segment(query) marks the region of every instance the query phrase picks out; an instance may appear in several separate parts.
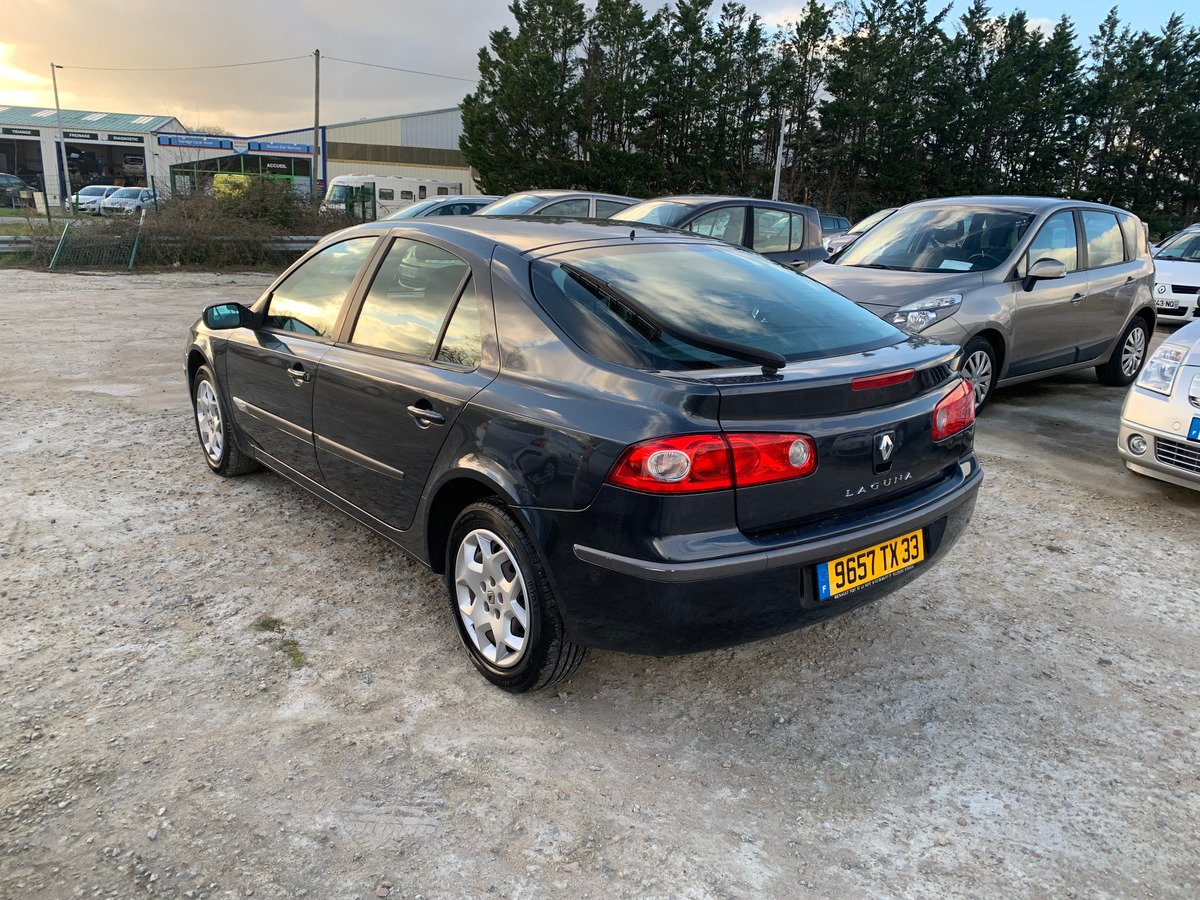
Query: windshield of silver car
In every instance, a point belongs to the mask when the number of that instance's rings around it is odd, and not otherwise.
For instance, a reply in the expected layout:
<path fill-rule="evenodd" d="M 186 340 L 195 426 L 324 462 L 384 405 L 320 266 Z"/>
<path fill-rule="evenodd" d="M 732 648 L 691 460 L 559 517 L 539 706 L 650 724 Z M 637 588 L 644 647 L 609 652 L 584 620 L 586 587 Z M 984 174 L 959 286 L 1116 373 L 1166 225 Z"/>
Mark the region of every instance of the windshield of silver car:
<path fill-rule="evenodd" d="M 841 265 L 904 271 L 928 272 L 987 271 L 1002 265 L 1011 255 L 1035 217 L 1034 213 L 970 205 L 902 208 L 872 229 L 847 249 L 837 264 Z"/>

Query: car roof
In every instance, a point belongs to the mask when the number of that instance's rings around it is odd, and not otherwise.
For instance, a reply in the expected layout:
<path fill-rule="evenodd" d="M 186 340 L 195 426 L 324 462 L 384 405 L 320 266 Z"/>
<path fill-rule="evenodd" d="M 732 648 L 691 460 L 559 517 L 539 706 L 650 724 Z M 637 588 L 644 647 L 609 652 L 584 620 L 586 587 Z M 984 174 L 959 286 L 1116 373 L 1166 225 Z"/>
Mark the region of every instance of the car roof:
<path fill-rule="evenodd" d="M 789 202 L 742 196 L 725 195 L 690 194 L 688 195 L 673 195 L 657 197 L 638 203 L 669 202 L 679 204 L 694 209 L 709 205 L 728 204 L 752 204 L 757 207 L 791 212 L 818 215 L 814 207 Z"/>
<path fill-rule="evenodd" d="M 638 235 L 653 236 L 655 240 L 731 247 L 724 242 L 659 226 L 604 219 L 580 219 L 556 217 L 517 216 L 463 216 L 383 220 L 351 227 L 327 236 L 322 240 L 321 245 L 361 234 L 380 233 L 402 230 L 423 233 L 450 241 L 472 235 L 521 253 L 583 243 L 623 242 L 627 244 Z"/>
<path fill-rule="evenodd" d="M 979 195 L 942 198 L 918 201 L 909 204 L 901 209 L 946 206 L 971 206 L 992 207 L 1037 214 L 1061 208 L 1092 208 L 1129 214 L 1127 210 L 1105 204 L 1088 201 L 1046 197 L 995 195 Z"/>
<path fill-rule="evenodd" d="M 505 197 L 521 195 L 548 199 L 594 197 L 598 199 L 627 200 L 634 202 L 639 202 L 636 198 L 608 193 L 582 190 L 556 189 L 535 189 L 524 191 L 514 192 Z"/>

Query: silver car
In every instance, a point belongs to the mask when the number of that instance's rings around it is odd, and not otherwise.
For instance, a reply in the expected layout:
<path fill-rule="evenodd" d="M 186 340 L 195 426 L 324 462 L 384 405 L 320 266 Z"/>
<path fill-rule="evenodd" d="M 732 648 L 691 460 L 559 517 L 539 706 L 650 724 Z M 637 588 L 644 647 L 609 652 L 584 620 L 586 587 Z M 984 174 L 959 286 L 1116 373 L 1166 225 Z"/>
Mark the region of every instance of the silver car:
<path fill-rule="evenodd" d="M 638 201 L 631 197 L 586 191 L 562 190 L 529 190 L 510 194 L 477 211 L 473 215 L 530 215 L 581 218 L 607 218 Z"/>
<path fill-rule="evenodd" d="M 1178 330 L 1159 346 L 1128 393 L 1121 412 L 1118 439 L 1118 450 L 1126 465 L 1132 471 L 1178 485 L 1200 490 L 1200 322 L 1193 322 Z"/>
<path fill-rule="evenodd" d="M 901 208 L 849 246 L 833 264 L 817 264 L 805 273 L 908 332 L 957 343 L 964 348 L 963 373 L 973 385 L 977 411 L 986 404 L 995 387 L 1093 366 L 1101 383 L 1121 386 L 1131 384 L 1141 369 L 1156 319 L 1152 293 L 1154 269 L 1143 224 L 1129 212 L 1101 204 L 1045 198 L 1009 197 L 966 197 L 917 202 Z"/>

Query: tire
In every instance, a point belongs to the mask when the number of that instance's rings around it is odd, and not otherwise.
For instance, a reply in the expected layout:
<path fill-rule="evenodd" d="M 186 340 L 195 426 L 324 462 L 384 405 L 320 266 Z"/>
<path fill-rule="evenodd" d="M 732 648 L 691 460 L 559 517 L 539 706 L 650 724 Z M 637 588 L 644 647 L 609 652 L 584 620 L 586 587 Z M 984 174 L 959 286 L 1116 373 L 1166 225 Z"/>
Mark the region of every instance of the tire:
<path fill-rule="evenodd" d="M 996 353 L 990 342 L 983 338 L 975 338 L 967 344 L 964 350 L 962 373 L 974 390 L 976 415 L 980 412 L 993 394 L 997 374 Z"/>
<path fill-rule="evenodd" d="M 483 501 L 468 506 L 454 523 L 447 549 L 446 580 L 451 611 L 461 639 L 475 667 L 492 684 L 511 693 L 522 693 L 547 687 L 572 675 L 586 659 L 587 649 L 571 642 L 566 636 L 546 573 L 537 551 L 519 522 L 497 502 Z"/>
<path fill-rule="evenodd" d="M 1121 337 L 1108 361 L 1096 367 L 1097 378 L 1102 384 L 1112 386 L 1127 386 L 1136 379 L 1146 361 L 1150 334 L 1150 328 L 1142 317 L 1137 316 L 1130 323 Z"/>
<path fill-rule="evenodd" d="M 237 445 L 232 430 L 232 425 L 224 409 L 215 377 L 207 366 L 201 366 L 193 379 L 192 398 L 197 434 L 204 457 L 213 473 L 226 477 L 241 475 L 260 468 L 257 461 L 243 453 Z"/>

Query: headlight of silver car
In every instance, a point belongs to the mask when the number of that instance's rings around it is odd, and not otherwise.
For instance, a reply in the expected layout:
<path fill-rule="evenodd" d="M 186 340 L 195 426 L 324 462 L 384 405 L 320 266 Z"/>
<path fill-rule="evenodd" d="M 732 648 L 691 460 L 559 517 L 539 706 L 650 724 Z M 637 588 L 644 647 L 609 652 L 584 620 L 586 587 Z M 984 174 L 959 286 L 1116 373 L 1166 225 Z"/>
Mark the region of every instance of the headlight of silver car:
<path fill-rule="evenodd" d="M 1165 395 L 1169 395 L 1182 363 L 1187 354 L 1187 348 L 1165 344 L 1158 348 L 1146 364 L 1137 380 L 1137 386 Z"/>
<path fill-rule="evenodd" d="M 944 320 L 955 313 L 962 304 L 962 294 L 945 294 L 930 297 L 905 305 L 893 312 L 889 320 L 894 325 L 911 333 L 918 333 L 936 322 Z"/>

